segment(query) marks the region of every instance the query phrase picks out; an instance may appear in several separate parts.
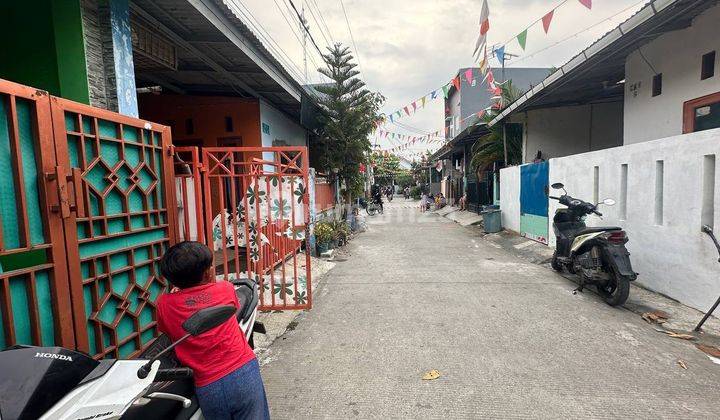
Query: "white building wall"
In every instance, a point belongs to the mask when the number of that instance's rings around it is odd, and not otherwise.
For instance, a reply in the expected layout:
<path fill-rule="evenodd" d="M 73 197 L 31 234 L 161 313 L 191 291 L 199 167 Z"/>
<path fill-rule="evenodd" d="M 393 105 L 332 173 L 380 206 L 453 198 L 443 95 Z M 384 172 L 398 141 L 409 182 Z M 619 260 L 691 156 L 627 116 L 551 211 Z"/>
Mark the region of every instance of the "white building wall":
<path fill-rule="evenodd" d="M 703 200 L 712 204 L 710 216 L 715 228 L 720 231 L 720 193 L 717 188 L 720 181 L 720 167 L 709 181 L 703 182 L 705 155 L 714 155 L 720 165 L 720 129 L 716 129 L 550 160 L 550 183 L 563 182 L 570 195 L 588 201 L 594 199 L 594 167 L 598 168 L 598 199 L 609 197 L 618 201 L 614 207 L 600 206 L 605 220 L 590 215 L 587 220 L 588 226 L 619 225 L 627 231 L 630 240 L 627 245 L 635 271 L 640 273 L 637 282 L 645 287 L 667 295 L 697 309 L 706 310 L 720 294 L 720 267 L 717 262 L 718 255 L 709 237 L 701 232 Z M 658 223 L 655 213 L 657 161 L 663 161 L 662 204 L 662 222 Z M 621 192 L 622 164 L 627 164 L 627 197 L 624 201 Z M 553 214 L 559 205 L 556 201 L 550 200 L 549 214 Z M 555 238 L 551 235 L 550 247 L 555 245 Z M 626 211 L 623 216 L 623 200 Z"/>
<path fill-rule="evenodd" d="M 718 37 L 717 28 L 720 21 L 720 6 L 715 6 L 696 18 L 691 27 L 671 32 L 659 37 L 628 56 L 625 68 L 625 93 L 624 144 L 634 143 L 682 134 L 683 118 L 683 105 L 686 101 L 720 91 L 720 37 Z M 701 81 L 701 55 L 716 50 L 715 76 Z M 643 55 L 658 73 L 662 73 L 662 94 L 652 98 L 652 79 L 655 74 L 643 57 Z"/>
<path fill-rule="evenodd" d="M 261 141 L 263 147 L 280 146 L 307 146 L 307 131 L 298 124 L 291 120 L 280 111 L 276 109 L 264 101 L 260 100 Z M 264 160 L 273 160 L 272 153 L 264 153 Z M 263 130 L 263 124 L 269 125 L 269 134 Z"/>
<path fill-rule="evenodd" d="M 525 117 L 512 121 L 517 122 L 524 121 L 523 162 L 527 163 L 532 162 L 538 150 L 542 151 L 542 155 L 545 159 L 564 156 L 618 146 L 622 144 L 622 132 L 623 106 L 622 102 L 607 103 L 539 109 L 528 111 Z"/>
<path fill-rule="evenodd" d="M 520 166 L 507 167 L 500 170 L 500 197 L 501 219 L 503 228 L 516 232 L 520 232 Z"/>

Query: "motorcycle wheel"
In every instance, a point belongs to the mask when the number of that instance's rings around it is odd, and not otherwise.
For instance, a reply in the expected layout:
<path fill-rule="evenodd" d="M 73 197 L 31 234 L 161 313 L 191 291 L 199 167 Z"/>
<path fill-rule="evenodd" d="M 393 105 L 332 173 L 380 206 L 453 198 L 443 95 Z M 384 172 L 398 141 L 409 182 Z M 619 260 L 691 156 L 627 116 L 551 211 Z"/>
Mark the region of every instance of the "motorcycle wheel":
<path fill-rule="evenodd" d="M 367 206 L 366 211 L 369 216 L 373 216 L 376 214 L 376 210 L 374 206 L 368 205 L 368 208 Z"/>
<path fill-rule="evenodd" d="M 605 286 L 597 285 L 598 292 L 605 302 L 611 306 L 617 306 L 625 303 L 629 296 L 629 291 L 630 287 L 629 280 L 625 277 L 613 274 L 611 279 Z"/>
<path fill-rule="evenodd" d="M 558 261 L 557 256 L 557 252 L 556 250 L 553 254 L 551 261 L 551 266 L 554 270 L 558 272 L 562 272 L 563 268 L 562 264 Z"/>

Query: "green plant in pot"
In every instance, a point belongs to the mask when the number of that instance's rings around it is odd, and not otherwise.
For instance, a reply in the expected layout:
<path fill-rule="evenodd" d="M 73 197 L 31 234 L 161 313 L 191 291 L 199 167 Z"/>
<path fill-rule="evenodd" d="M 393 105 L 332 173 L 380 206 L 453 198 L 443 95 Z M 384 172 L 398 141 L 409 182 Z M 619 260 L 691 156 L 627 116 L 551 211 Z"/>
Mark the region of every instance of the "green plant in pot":
<path fill-rule="evenodd" d="M 329 223 L 325 222 L 318 222 L 315 227 L 314 232 L 316 239 L 318 253 L 321 254 L 328 251 L 334 238 L 335 233 L 332 227 Z"/>
<path fill-rule="evenodd" d="M 341 220 L 333 220 L 330 224 L 333 229 L 334 235 L 333 239 L 336 244 L 340 246 L 344 246 L 348 241 L 350 233 L 350 229 L 348 225 L 345 221 Z"/>

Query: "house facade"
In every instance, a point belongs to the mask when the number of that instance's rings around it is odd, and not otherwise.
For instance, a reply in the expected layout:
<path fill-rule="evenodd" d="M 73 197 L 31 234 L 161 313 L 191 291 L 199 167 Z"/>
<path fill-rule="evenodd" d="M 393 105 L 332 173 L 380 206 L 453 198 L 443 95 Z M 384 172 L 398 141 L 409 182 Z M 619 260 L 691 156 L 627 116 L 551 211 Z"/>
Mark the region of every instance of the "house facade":
<path fill-rule="evenodd" d="M 720 202 L 717 190 L 716 157 L 720 151 L 720 75 L 717 71 L 720 42 L 713 34 L 720 12 L 717 2 L 677 1 L 652 1 L 633 16 L 575 57 L 498 115 L 490 125 L 517 123 L 524 125 L 523 152 L 525 162 L 531 162 L 539 150 L 545 162 L 501 169 L 501 207 L 504 227 L 553 246 L 552 217 L 559 204 L 546 198 L 544 191 L 549 183 L 563 182 L 570 194 L 588 201 L 598 202 L 607 197 L 615 199 L 618 205 L 602 208 L 603 218 L 587 217 L 588 226 L 617 225 L 627 231 L 630 239 L 628 246 L 635 271 L 640 272 L 637 283 L 701 310 L 707 309 L 720 292 L 717 271 L 717 254 L 711 240 L 701 230 L 702 226 L 718 227 Z M 535 197 L 534 203 L 520 197 Z"/>
<path fill-rule="evenodd" d="M 480 138 L 488 133 L 482 118 L 476 116 L 478 112 L 489 109 L 493 105 L 494 101 L 485 81 L 485 77 L 478 68 L 461 68 L 456 75 L 460 80 L 460 91 L 451 84 L 445 103 L 445 130 L 448 143 L 431 156 L 430 161 L 433 165 L 438 161 L 442 162 L 442 171 L 438 174 L 440 178 L 432 192 L 436 193 L 441 192 L 448 198 L 448 202 L 455 205 L 463 194 L 467 194 L 469 210 L 479 211 L 482 205 L 492 204 L 494 200 L 494 178 L 493 171 L 485 171 L 478 175 L 473 169 L 471 163 L 473 145 Z M 491 68 L 497 83 L 503 83 L 509 80 L 517 90 L 524 93 L 544 79 L 550 73 L 548 68 Z M 466 74 L 472 74 L 471 80 L 467 79 Z"/>

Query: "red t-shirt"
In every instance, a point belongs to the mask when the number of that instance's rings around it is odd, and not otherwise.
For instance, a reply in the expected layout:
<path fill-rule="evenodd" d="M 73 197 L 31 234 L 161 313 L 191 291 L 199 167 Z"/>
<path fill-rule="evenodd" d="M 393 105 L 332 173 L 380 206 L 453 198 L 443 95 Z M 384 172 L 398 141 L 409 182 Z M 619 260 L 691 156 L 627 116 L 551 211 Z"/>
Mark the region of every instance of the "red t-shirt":
<path fill-rule="evenodd" d="M 175 347 L 175 354 L 182 364 L 193 369 L 196 386 L 203 386 L 212 383 L 237 369 L 255 358 L 255 354 L 246 341 L 235 317 L 232 317 L 223 324 L 197 336 L 191 336 Z M 159 329 L 175 341 L 187 333 L 181 326 L 192 314 L 201 309 L 219 305 L 233 305 L 239 308 L 239 303 L 232 284 L 224 281 L 192 287 L 161 295 L 157 304 Z"/>

